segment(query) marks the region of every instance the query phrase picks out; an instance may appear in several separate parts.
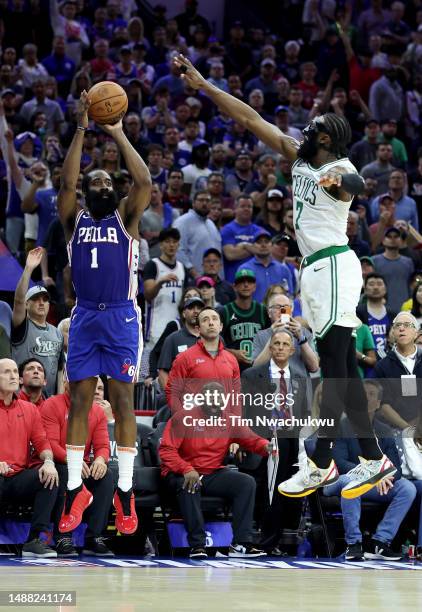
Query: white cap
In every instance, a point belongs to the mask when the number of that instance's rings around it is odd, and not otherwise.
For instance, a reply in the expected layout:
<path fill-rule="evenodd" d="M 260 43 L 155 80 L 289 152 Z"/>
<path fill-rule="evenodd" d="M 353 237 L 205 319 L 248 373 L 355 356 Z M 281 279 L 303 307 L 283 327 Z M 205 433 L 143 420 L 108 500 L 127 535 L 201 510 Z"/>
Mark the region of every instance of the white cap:
<path fill-rule="evenodd" d="M 42 293 L 46 293 L 49 297 L 49 294 L 47 290 L 44 286 L 38 285 L 36 285 L 32 287 L 26 292 L 25 298 L 25 302 L 37 295 L 41 294 Z"/>
<path fill-rule="evenodd" d="M 284 199 L 284 195 L 283 194 L 280 190 L 276 189 L 273 189 L 269 190 L 267 195 L 267 199 L 272 198 L 279 197 L 280 199 Z"/>

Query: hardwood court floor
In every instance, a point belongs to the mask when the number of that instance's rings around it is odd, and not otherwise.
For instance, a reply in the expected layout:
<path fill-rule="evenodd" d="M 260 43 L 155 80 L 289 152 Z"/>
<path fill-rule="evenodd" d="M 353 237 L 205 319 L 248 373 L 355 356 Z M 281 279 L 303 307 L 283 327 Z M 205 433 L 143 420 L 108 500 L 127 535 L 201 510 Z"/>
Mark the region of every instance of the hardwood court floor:
<path fill-rule="evenodd" d="M 422 610 L 422 585 L 420 572 L 389 569 L 370 571 L 359 569 L 341 570 L 295 569 L 224 569 L 212 567 L 174 568 L 140 568 L 50 567 L 2 567 L 1 590 L 10 589 L 77 590 L 77 607 L 36 607 L 37 610 L 68 612 L 88 611 L 123 612 L 151 611 L 158 612 L 279 612 L 285 610 L 296 612 L 364 612 Z M 28 610 L 32 608 L 20 606 L 19 610 Z"/>

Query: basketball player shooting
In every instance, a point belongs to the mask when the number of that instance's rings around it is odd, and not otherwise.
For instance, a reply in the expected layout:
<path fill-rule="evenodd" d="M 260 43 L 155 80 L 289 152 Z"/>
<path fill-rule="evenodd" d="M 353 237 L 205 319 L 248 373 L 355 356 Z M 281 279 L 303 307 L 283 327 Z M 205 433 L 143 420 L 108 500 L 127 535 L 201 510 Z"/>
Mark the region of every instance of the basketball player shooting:
<path fill-rule="evenodd" d="M 85 203 L 81 209 L 75 200 L 85 131 L 88 125 L 88 110 L 91 103 L 85 90 L 80 96 L 77 112 L 77 128 L 64 162 L 58 199 L 58 213 L 65 232 L 72 275 L 77 301 L 71 316 L 67 368 L 71 399 L 66 446 L 67 453 L 68 479 L 65 505 L 59 525 L 60 532 L 70 532 L 80 524 L 84 510 L 92 503 L 92 495 L 82 483 L 83 456 L 88 430 L 88 414 L 93 402 L 98 374 L 109 376 L 109 395 L 114 414 L 119 470 L 118 486 L 113 501 L 116 511 L 116 526 L 119 532 L 126 534 L 134 533 L 138 527 L 132 488 L 134 458 L 136 454 L 136 422 L 133 410 L 133 384 L 137 379 L 142 350 L 141 315 L 136 303 L 138 262 L 138 221 L 150 199 L 151 181 L 149 172 L 142 159 L 130 144 L 123 132 L 121 120 L 113 125 L 101 125 L 102 129 L 114 139 L 122 154 L 133 180 L 128 195 L 119 202 L 113 188 L 111 177 L 104 170 L 95 170 L 84 176 L 82 186 Z M 99 458 L 92 463 L 91 472 L 97 470 Z"/>
<path fill-rule="evenodd" d="M 304 316 L 309 322 L 316 338 L 322 374 L 324 379 L 320 415 L 320 419 L 334 419 L 334 428 L 319 427 L 315 453 L 300 464 L 298 472 L 278 486 L 279 493 L 292 497 L 304 497 L 319 488 L 337 481 L 338 473 L 332 454 L 342 412 L 346 413 L 354 428 L 365 457 L 355 469 L 349 472 L 350 480 L 342 491 L 342 497 L 355 498 L 368 491 L 384 478 L 395 473 L 395 467 L 380 450 L 369 421 L 366 395 L 358 373 L 353 329 L 361 324 L 354 313 L 359 300 L 362 282 L 360 262 L 353 251 L 349 249 L 346 231 L 348 213 L 353 197 L 364 192 L 364 182 L 347 156 L 347 145 L 351 139 L 351 129 L 347 120 L 332 113 L 315 118 L 303 131 L 304 140 L 301 144 L 284 134 L 274 125 L 262 119 L 258 113 L 241 101 L 207 82 L 186 57 L 179 55 L 173 60 L 182 72 L 181 78 L 195 89 L 201 89 L 221 110 L 250 131 L 268 146 L 292 161 L 294 220 L 297 240 L 303 259 L 301 270 L 301 296 Z"/>

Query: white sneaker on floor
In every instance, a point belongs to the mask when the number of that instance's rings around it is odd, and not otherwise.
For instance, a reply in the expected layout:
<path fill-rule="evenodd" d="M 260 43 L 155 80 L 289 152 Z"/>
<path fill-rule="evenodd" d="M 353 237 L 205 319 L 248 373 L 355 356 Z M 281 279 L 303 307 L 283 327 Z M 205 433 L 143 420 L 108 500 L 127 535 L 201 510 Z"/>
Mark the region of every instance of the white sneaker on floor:
<path fill-rule="evenodd" d="M 311 494 L 317 489 L 334 483 L 338 480 L 339 474 L 333 459 L 327 469 L 318 468 L 309 457 L 303 463 L 299 464 L 299 471 L 289 479 L 283 482 L 278 485 L 278 490 L 280 494 L 290 497 L 303 497 Z"/>
<path fill-rule="evenodd" d="M 266 552 L 257 548 L 251 544 L 241 545 L 243 544 L 237 544 L 233 543 L 229 548 L 228 556 L 234 558 L 253 558 L 266 556 Z"/>
<path fill-rule="evenodd" d="M 397 470 L 393 464 L 385 454 L 380 460 L 369 460 L 359 457 L 360 463 L 354 468 L 347 473 L 353 479 L 341 490 L 341 496 L 347 499 L 353 499 L 362 495 L 374 487 L 380 481 L 385 477 L 394 475 Z"/>

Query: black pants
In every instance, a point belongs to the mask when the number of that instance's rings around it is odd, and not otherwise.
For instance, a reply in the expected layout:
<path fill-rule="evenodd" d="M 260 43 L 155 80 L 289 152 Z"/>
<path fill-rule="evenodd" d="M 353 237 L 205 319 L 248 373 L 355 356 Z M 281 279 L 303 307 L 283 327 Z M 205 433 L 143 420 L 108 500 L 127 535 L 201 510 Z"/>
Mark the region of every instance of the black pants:
<path fill-rule="evenodd" d="M 355 340 L 352 336 L 352 328 L 333 326 L 322 339 L 317 340 L 317 345 L 323 382 L 320 416 L 321 419 L 333 419 L 334 427 L 325 426 L 319 428 L 316 449 L 313 457 L 318 466 L 323 467 L 329 459 L 329 449 L 337 436 L 341 416 L 344 412 L 351 423 L 358 438 L 365 458 L 369 459 L 380 458 L 382 454 L 378 447 L 368 415 L 368 407 L 366 394 L 358 371 L 357 364 Z"/>
<path fill-rule="evenodd" d="M 91 477 L 83 480 L 85 487 L 93 493 L 93 501 L 91 505 L 84 513 L 84 521 L 87 522 L 87 529 L 84 537 L 96 537 L 100 535 L 106 527 L 113 497 L 114 489 L 113 476 L 111 470 L 107 469 L 105 476 L 99 480 L 95 480 Z M 58 524 L 63 511 L 68 478 L 68 473 L 67 466 L 62 464 L 56 464 L 59 475 L 59 487 L 56 504 L 53 511 L 52 520 L 54 524 L 54 538 L 60 537 L 58 530 Z"/>
<path fill-rule="evenodd" d="M 33 505 L 33 512 L 29 540 L 39 536 L 40 532 L 48 530 L 50 525 L 52 512 L 58 495 L 58 487 L 54 486 L 52 489 L 44 487 L 39 478 L 39 468 L 25 469 L 13 476 L 8 477 L 0 476 L 0 501 L 15 503 L 13 502 L 27 503 Z"/>
<path fill-rule="evenodd" d="M 232 515 L 233 543 L 245 543 L 252 542 L 252 527 L 256 485 L 254 479 L 249 475 L 227 468 L 223 468 L 209 475 L 203 475 L 202 484 L 199 491 L 193 494 L 183 489 L 184 477 L 173 473 L 167 474 L 166 481 L 169 489 L 176 493 L 181 513 L 187 530 L 189 546 L 194 547 L 204 547 L 206 542 L 203 516 L 200 505 L 200 498 L 201 494 L 221 497 L 229 499 L 232 505 Z"/>
<path fill-rule="evenodd" d="M 263 457 L 257 469 L 253 472 L 248 472 L 256 479 L 257 489 L 256 500 L 257 520 L 261 528 L 261 537 L 260 546 L 267 551 L 277 546 L 284 528 L 297 529 L 301 518 L 302 499 L 294 499 L 280 495 L 277 490 L 277 485 L 291 477 L 299 469 L 293 465 L 298 462 L 298 438 L 278 438 L 279 460 L 276 477 L 276 483 L 271 505 L 269 499 L 267 469 L 268 459 Z"/>

